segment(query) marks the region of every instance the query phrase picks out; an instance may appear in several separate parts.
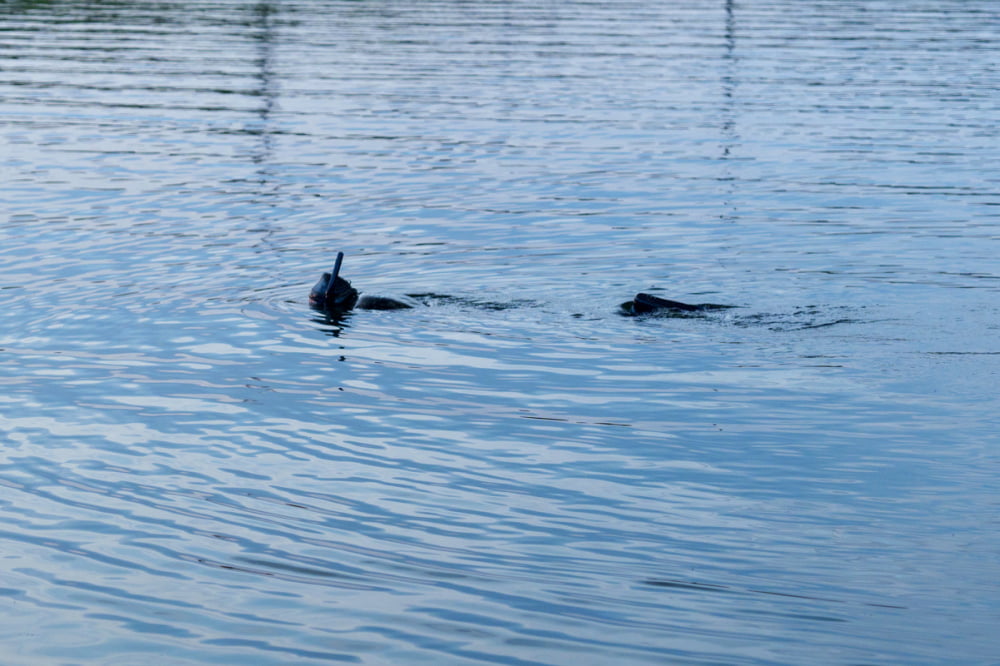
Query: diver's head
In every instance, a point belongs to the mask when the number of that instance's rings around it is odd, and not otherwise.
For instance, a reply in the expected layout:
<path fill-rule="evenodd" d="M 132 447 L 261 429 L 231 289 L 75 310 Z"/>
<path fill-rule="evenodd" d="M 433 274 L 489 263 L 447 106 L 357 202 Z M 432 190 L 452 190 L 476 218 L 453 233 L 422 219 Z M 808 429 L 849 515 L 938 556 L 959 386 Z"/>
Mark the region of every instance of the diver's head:
<path fill-rule="evenodd" d="M 323 273 L 318 282 L 314 285 L 309 298 L 311 307 L 336 312 L 343 312 L 352 309 L 358 300 L 358 291 L 351 286 L 350 282 L 338 275 L 344 256 L 342 252 L 338 252 L 336 263 L 332 273 Z"/>

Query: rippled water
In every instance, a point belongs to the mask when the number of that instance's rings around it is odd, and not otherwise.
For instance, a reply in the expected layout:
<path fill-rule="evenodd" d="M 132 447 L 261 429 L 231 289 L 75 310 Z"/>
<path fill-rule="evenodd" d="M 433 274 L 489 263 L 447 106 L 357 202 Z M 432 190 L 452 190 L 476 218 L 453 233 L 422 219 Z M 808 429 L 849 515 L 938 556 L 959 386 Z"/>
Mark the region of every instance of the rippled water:
<path fill-rule="evenodd" d="M 8 1 L 0 3 L 0 507 L 0 656 L 3 664 L 396 663 L 610 664 L 994 663 L 1000 651 L 998 383 L 1000 311 L 999 7 L 992 1 L 487 2 L 163 2 Z M 345 275 L 369 294 L 438 293 L 412 311 L 356 312 L 336 322 L 308 309 L 308 289 L 342 249 Z M 739 307 L 695 317 L 623 317 L 616 310 L 638 291 Z"/>

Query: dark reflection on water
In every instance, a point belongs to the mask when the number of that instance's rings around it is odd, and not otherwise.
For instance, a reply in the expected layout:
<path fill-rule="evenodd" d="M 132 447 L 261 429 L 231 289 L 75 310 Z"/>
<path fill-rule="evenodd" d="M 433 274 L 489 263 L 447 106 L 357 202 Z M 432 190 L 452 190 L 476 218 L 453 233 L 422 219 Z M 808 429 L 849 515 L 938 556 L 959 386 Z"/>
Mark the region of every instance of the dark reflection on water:
<path fill-rule="evenodd" d="M 0 400 L 4 663 L 612 663 L 987 663 L 997 655 L 996 412 L 998 294 L 997 8 L 990 2 L 730 2 L 706 3 L 277 2 L 243 3 L 21 2 L 0 4 Z M 347 276 L 366 293 L 416 296 L 419 308 L 329 318 L 308 309 L 306 294 L 339 249 L 348 253 Z M 686 317 L 620 317 L 619 305 L 640 291 L 688 302 L 738 306 Z"/>

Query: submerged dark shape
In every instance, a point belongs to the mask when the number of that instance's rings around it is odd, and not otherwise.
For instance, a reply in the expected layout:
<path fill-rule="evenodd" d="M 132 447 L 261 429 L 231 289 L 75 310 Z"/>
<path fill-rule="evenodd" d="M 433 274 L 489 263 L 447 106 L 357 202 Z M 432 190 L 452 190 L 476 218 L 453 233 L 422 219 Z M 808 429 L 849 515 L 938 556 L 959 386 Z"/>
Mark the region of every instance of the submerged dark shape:
<path fill-rule="evenodd" d="M 311 290 L 309 300 L 311 306 L 330 315 L 341 315 L 355 308 L 373 310 L 392 310 L 413 308 L 412 303 L 430 304 L 434 302 L 447 302 L 462 303 L 486 309 L 504 310 L 524 302 L 501 304 L 464 299 L 433 293 L 407 295 L 412 299 L 411 303 L 388 297 L 367 295 L 363 296 L 345 279 L 339 276 L 344 257 L 344 252 L 338 252 L 335 265 L 331 273 L 324 273 Z M 734 306 L 707 303 L 691 304 L 663 298 L 646 293 L 638 293 L 633 300 L 622 304 L 621 313 L 629 316 L 642 315 L 653 313 L 676 317 L 695 316 L 708 311 L 726 309 Z"/>
<path fill-rule="evenodd" d="M 360 296 L 358 291 L 352 287 L 350 282 L 339 276 L 340 270 L 344 256 L 343 252 L 339 252 L 332 273 L 323 273 L 321 277 L 313 287 L 309 296 L 310 305 L 316 309 L 332 313 L 344 313 L 356 307 L 361 309 L 384 310 L 403 309 L 413 307 L 405 302 L 387 297 L 377 296 Z"/>
<path fill-rule="evenodd" d="M 690 304 L 663 298 L 645 293 L 638 293 L 633 300 L 622 304 L 621 308 L 623 313 L 629 315 L 638 315 L 650 313 L 664 313 L 682 316 L 714 310 L 726 309 L 733 306 L 707 303 L 701 304 Z"/>

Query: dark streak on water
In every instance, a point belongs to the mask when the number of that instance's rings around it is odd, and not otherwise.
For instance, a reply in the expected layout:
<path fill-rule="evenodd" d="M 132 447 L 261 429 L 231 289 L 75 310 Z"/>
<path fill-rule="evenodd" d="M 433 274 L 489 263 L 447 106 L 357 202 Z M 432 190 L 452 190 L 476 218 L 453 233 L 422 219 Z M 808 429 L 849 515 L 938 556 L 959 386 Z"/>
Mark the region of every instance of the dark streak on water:
<path fill-rule="evenodd" d="M 0 3 L 0 505 L 3 509 L 0 654 L 3 664 L 398 663 L 610 664 L 992 663 L 1000 651 L 1000 539 L 997 535 L 1000 144 L 997 140 L 1000 11 L 994 1 L 624 2 L 95 2 L 39 0 Z M 307 310 L 306 293 L 338 249 L 346 252 L 345 274 L 367 293 L 426 294 L 421 307 L 399 312 L 357 312 L 335 322 Z M 621 317 L 616 309 L 638 291 L 739 307 L 690 317 Z"/>

